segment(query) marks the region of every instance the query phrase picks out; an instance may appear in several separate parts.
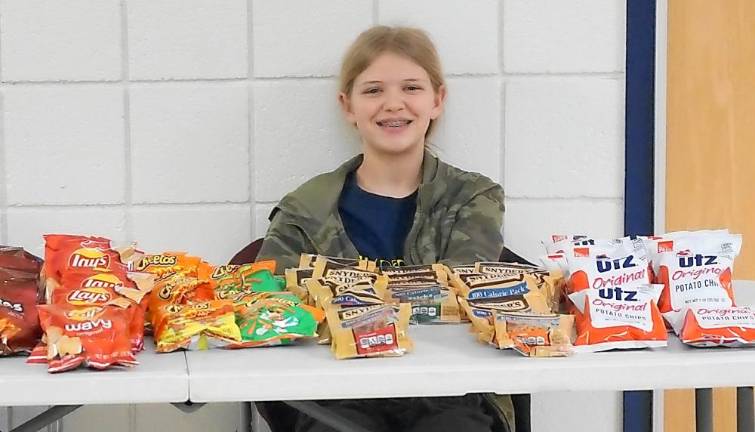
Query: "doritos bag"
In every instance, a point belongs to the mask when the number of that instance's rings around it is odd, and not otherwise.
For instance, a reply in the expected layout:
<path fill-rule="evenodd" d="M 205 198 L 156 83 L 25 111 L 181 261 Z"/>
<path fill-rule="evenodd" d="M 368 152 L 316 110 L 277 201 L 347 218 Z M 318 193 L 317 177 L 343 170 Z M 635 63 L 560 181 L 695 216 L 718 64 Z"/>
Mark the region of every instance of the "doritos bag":
<path fill-rule="evenodd" d="M 42 302 L 43 296 L 39 276 L 42 265 L 42 260 L 26 252 L 21 248 L 0 246 L 0 356 L 30 352 L 40 339 L 41 333 L 36 305 Z"/>

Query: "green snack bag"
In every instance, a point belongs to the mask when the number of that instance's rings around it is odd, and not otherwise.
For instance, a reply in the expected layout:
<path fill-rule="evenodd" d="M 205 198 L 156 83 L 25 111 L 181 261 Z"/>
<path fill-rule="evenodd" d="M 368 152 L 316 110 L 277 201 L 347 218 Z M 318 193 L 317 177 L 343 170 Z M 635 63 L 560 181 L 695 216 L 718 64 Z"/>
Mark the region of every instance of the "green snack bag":
<path fill-rule="evenodd" d="M 322 311 L 303 304 L 296 295 L 289 293 L 281 293 L 259 292 L 238 299 L 235 305 L 236 322 L 241 330 L 242 342 L 230 346 L 230 348 L 239 348 L 290 344 L 293 340 L 304 337 L 315 337 L 318 324 L 323 318 Z"/>

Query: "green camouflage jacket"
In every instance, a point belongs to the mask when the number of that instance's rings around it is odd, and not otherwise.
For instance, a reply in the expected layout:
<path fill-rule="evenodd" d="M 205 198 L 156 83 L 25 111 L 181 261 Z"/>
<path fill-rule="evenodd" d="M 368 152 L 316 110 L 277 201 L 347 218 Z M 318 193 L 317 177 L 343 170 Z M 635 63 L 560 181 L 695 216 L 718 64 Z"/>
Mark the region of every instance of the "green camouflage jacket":
<path fill-rule="evenodd" d="M 407 237 L 404 248 L 404 260 L 407 265 L 441 262 L 450 265 L 486 260 L 497 260 L 503 245 L 501 230 L 504 207 L 502 187 L 481 174 L 464 171 L 443 162 L 426 151 L 422 167 L 422 181 L 418 190 L 417 206 L 412 227 Z M 362 154 L 345 163 L 334 171 L 317 176 L 283 198 L 270 214 L 271 223 L 257 259 L 276 259 L 280 270 L 298 265 L 300 253 L 314 253 L 331 256 L 358 257 L 358 252 L 348 237 L 338 213 L 338 200 L 347 175 L 362 163 Z"/>
<path fill-rule="evenodd" d="M 479 173 L 466 172 L 441 161 L 430 153 L 425 152 L 414 220 L 404 246 L 404 260 L 407 265 L 426 264 L 441 262 L 451 266 L 478 261 L 497 261 L 503 246 L 501 231 L 504 208 L 502 187 Z M 354 257 L 360 256 L 346 233 L 338 213 L 338 202 L 347 174 L 357 169 L 363 160 L 360 154 L 333 171 L 317 176 L 283 198 L 270 214 L 271 223 L 257 259 L 276 259 L 278 271 L 298 265 L 300 253 L 314 253 L 331 256 Z M 514 409 L 509 395 L 484 394 L 485 409 L 510 431 L 515 429 Z"/>

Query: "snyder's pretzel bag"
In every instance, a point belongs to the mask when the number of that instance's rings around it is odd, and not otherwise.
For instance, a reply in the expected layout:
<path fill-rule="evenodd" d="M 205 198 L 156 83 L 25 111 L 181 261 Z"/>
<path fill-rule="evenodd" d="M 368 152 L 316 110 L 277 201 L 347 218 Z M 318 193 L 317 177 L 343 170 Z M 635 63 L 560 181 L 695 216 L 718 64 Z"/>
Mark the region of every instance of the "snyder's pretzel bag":
<path fill-rule="evenodd" d="M 42 260 L 26 252 L 21 248 L 5 246 L 0 246 L 0 356 L 30 352 L 41 338 L 41 332 L 36 305 L 42 302 L 43 296 L 39 276 L 42 265 Z"/>
<path fill-rule="evenodd" d="M 331 348 L 337 359 L 384 356 L 400 356 L 412 349 L 413 345 L 407 334 L 411 312 L 410 305 L 405 303 L 398 305 L 379 305 L 347 308 L 329 307 L 325 309 L 332 340 Z"/>
<path fill-rule="evenodd" d="M 724 346 L 731 347 L 755 346 L 755 311 L 748 307 L 705 308 L 699 308 L 687 309 L 685 319 L 679 336 L 683 343 L 699 347 Z"/>
<path fill-rule="evenodd" d="M 526 356 L 535 357 L 562 357 L 571 354 L 574 317 L 570 315 L 548 314 L 527 314 L 496 311 L 495 316 L 495 339 L 493 344 L 500 349 L 513 349 Z"/>
<path fill-rule="evenodd" d="M 48 372 L 61 372 L 74 369 L 81 365 L 96 369 L 104 369 L 114 366 L 132 366 L 137 364 L 129 338 L 128 323 L 132 318 L 133 308 L 124 309 L 119 307 L 104 306 L 79 307 L 61 304 L 61 305 L 38 305 L 40 322 L 45 333 L 47 345 Z"/>
<path fill-rule="evenodd" d="M 667 346 L 667 334 L 664 322 L 656 303 L 662 289 L 661 284 L 626 288 L 617 287 L 577 291 L 569 295 L 576 308 L 576 320 L 577 336 L 574 347 L 581 351 L 601 351 L 613 349 L 626 349 Z"/>

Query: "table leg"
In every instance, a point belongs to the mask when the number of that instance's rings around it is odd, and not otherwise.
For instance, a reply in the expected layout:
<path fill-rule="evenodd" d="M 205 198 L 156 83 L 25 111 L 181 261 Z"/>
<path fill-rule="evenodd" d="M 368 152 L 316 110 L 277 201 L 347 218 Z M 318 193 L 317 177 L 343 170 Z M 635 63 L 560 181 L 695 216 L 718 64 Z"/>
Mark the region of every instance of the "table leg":
<path fill-rule="evenodd" d="M 713 432 L 712 400 L 712 388 L 701 388 L 695 390 L 696 408 L 696 432 Z"/>
<path fill-rule="evenodd" d="M 330 410 L 312 401 L 283 401 L 284 403 L 325 424 L 335 429 L 340 432 L 373 432 Z"/>
<path fill-rule="evenodd" d="M 175 403 L 170 403 L 173 407 L 185 413 L 190 414 L 195 412 L 204 407 L 207 403 L 195 403 L 188 401 L 187 402 Z"/>
<path fill-rule="evenodd" d="M 252 421 L 252 402 L 241 402 L 240 405 L 240 425 L 239 432 L 253 432 Z"/>
<path fill-rule="evenodd" d="M 29 420 L 23 424 L 11 430 L 10 432 L 36 432 L 44 428 L 79 408 L 82 405 L 61 405 L 52 407 Z"/>
<path fill-rule="evenodd" d="M 749 432 L 755 430 L 755 410 L 753 396 L 753 387 L 739 387 L 737 390 L 737 432 Z"/>

